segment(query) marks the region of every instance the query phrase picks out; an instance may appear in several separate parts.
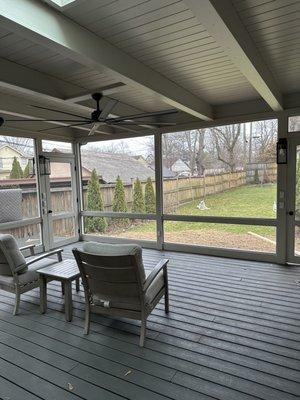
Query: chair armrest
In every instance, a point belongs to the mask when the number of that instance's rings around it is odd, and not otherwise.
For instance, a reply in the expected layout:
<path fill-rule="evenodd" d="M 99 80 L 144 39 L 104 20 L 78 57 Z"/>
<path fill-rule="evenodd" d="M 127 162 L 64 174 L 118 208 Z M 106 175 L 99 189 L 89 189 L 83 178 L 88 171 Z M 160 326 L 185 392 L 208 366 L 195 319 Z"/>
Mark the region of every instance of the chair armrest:
<path fill-rule="evenodd" d="M 35 245 L 36 244 L 30 244 L 22 247 L 20 247 L 20 251 L 24 251 L 29 249 L 30 250 L 30 254 L 32 257 L 35 253 L 34 251 Z"/>
<path fill-rule="evenodd" d="M 26 263 L 27 266 L 33 264 L 33 263 L 48 257 L 53 255 L 57 254 L 58 258 L 58 261 L 62 261 L 62 257 L 61 254 L 63 250 L 64 249 L 58 249 L 51 251 L 43 254 L 32 259 Z"/>
<path fill-rule="evenodd" d="M 167 270 L 167 265 L 169 261 L 169 259 L 163 259 L 159 261 L 159 262 L 151 272 L 147 278 L 144 284 L 143 290 L 146 291 L 151 284 L 159 273 L 160 271 L 164 269 Z"/>

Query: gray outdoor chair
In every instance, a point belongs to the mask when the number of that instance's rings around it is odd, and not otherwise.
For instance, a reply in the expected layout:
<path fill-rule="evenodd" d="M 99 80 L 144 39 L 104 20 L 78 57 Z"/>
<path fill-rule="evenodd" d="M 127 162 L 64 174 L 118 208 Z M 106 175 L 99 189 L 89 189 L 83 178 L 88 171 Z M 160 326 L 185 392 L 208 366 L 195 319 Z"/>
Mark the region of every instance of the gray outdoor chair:
<path fill-rule="evenodd" d="M 15 303 L 13 313 L 14 315 L 18 314 L 20 299 L 20 295 L 37 287 L 39 287 L 39 276 L 36 270 L 50 265 L 62 260 L 61 254 L 63 250 L 59 249 L 42 254 L 38 256 L 34 256 L 34 244 L 19 248 L 17 242 L 13 236 L 8 234 L 0 234 L 0 289 L 13 293 L 15 293 Z M 30 251 L 31 256 L 26 258 L 23 255 L 21 251 L 26 251 L 24 250 Z M 48 257 L 57 254 L 57 260 Z"/>
<path fill-rule="evenodd" d="M 142 250 L 140 246 L 127 244 L 105 244 L 93 242 L 88 242 L 83 245 L 83 252 L 73 248 L 73 253 L 78 265 L 80 271 L 85 294 L 85 334 L 89 334 L 90 320 L 90 312 L 112 316 L 116 316 L 139 320 L 141 321 L 140 346 L 143 347 L 146 334 L 146 322 L 147 318 L 161 298 L 164 296 L 165 313 L 169 312 L 168 280 L 167 273 L 167 269 L 168 259 L 162 259 L 146 278 L 142 257 Z"/>

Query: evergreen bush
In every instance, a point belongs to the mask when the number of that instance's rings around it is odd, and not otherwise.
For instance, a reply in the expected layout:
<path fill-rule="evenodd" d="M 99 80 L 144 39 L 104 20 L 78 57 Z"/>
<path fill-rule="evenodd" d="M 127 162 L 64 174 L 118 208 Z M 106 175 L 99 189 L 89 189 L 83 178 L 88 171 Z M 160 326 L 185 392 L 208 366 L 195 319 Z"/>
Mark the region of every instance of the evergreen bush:
<path fill-rule="evenodd" d="M 114 191 L 113 206 L 113 211 L 116 212 L 127 212 L 127 205 L 125 197 L 125 191 L 123 183 L 120 177 L 121 176 L 118 176 L 116 182 Z M 114 222 L 114 226 L 126 227 L 130 221 L 126 218 L 116 218 Z"/>
<path fill-rule="evenodd" d="M 138 179 L 140 178 L 136 178 L 136 179 L 133 186 L 133 199 L 132 212 L 135 213 L 143 213 L 145 210 L 145 204 L 143 194 L 142 185 L 140 180 Z"/>
<path fill-rule="evenodd" d="M 23 177 L 23 172 L 19 162 L 16 157 L 14 157 L 12 165 L 12 168 L 10 174 L 10 179 L 22 179 Z"/>
<path fill-rule="evenodd" d="M 30 177 L 29 168 L 29 163 L 27 163 L 26 167 L 24 169 L 23 174 L 23 178 L 28 178 Z"/>
<path fill-rule="evenodd" d="M 103 202 L 100 185 L 97 173 L 95 169 L 93 169 L 90 179 L 88 183 L 87 194 L 87 210 L 94 211 L 103 211 Z M 86 217 L 86 227 L 88 232 L 94 232 L 105 233 L 107 226 L 107 222 L 105 217 Z"/>
<path fill-rule="evenodd" d="M 145 187 L 145 212 L 148 213 L 155 213 L 156 211 L 156 203 L 154 189 L 151 178 L 149 176 L 148 178 Z"/>

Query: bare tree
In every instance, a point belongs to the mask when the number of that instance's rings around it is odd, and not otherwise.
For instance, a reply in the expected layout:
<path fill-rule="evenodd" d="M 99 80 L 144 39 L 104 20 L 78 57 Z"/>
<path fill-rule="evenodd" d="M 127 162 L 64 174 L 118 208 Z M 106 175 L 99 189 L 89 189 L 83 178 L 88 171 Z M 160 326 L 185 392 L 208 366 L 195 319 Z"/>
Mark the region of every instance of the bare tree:
<path fill-rule="evenodd" d="M 300 131 L 300 116 L 291 116 L 293 117 L 289 117 L 289 131 L 291 132 L 296 131 Z"/>
<path fill-rule="evenodd" d="M 195 130 L 163 134 L 162 137 L 162 153 L 164 165 L 171 170 L 174 163 L 180 159 L 186 163 L 192 175 L 199 175 L 203 174 L 205 167 L 205 162 L 208 154 L 205 151 L 205 129 L 199 129 Z M 153 141 L 149 141 L 148 146 L 149 154 L 154 155 L 154 148 Z"/>
<path fill-rule="evenodd" d="M 183 160 L 188 165 L 192 175 L 203 175 L 205 168 L 205 164 L 206 154 L 204 150 L 205 148 L 205 129 L 199 129 L 195 130 L 182 132 L 182 139 L 177 144 L 178 150 Z"/>
<path fill-rule="evenodd" d="M 254 137 L 256 141 L 256 157 L 257 161 L 274 162 L 276 157 L 276 152 L 277 130 L 277 120 L 265 120 L 259 121 L 254 123 Z"/>
<path fill-rule="evenodd" d="M 242 133 L 242 124 L 235 124 L 233 125 L 228 125 L 220 127 L 215 127 L 210 130 L 212 134 L 213 139 L 218 160 L 225 164 L 229 170 L 233 172 L 241 161 L 241 145 L 240 140 Z"/>
<path fill-rule="evenodd" d="M 17 137 L 5 136 L 4 135 L 0 137 L 0 146 L 6 144 L 10 145 L 10 146 L 19 151 L 26 156 L 27 155 L 32 155 L 34 152 L 34 144 L 32 139 L 30 138 Z"/>
<path fill-rule="evenodd" d="M 107 143 L 102 142 L 100 147 L 97 147 L 93 148 L 93 152 L 104 153 L 121 154 L 125 154 L 129 155 L 131 152 L 130 148 L 128 144 L 125 140 L 117 140 L 113 141 L 110 141 Z"/>
<path fill-rule="evenodd" d="M 169 134 L 166 134 L 162 136 L 162 155 L 164 164 L 167 168 L 172 169 L 172 166 L 177 159 L 180 158 L 180 154 L 178 150 L 177 135 L 173 133 Z"/>

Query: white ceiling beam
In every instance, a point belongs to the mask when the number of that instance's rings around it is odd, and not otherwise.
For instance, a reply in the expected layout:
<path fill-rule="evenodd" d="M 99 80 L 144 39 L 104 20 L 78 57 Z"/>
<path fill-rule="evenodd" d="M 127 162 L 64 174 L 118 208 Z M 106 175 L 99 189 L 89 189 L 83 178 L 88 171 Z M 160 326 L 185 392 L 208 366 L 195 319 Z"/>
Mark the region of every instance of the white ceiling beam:
<path fill-rule="evenodd" d="M 209 32 L 235 65 L 243 74 L 260 95 L 274 111 L 279 111 L 283 109 L 281 92 L 271 72 L 263 60 L 255 45 L 233 6 L 230 0 L 183 0 L 194 14 L 198 20 Z"/>
<path fill-rule="evenodd" d="M 32 0 L 18 0 L 17 7 L 14 1 L 0 0 L 0 17 L 1 25 L 12 31 L 21 33 L 22 36 L 32 41 L 54 49 L 69 58 L 96 70 L 105 67 L 115 72 L 122 82 L 149 90 L 171 106 L 204 120 L 209 120 L 213 118 L 212 108 L 209 104 L 127 54 L 91 32 L 75 23 L 60 13 L 40 1 Z"/>
<path fill-rule="evenodd" d="M 9 136 L 15 136 L 29 138 L 45 139 L 63 141 L 73 141 L 75 138 L 69 135 L 64 132 L 51 133 L 41 132 L 35 132 L 34 130 L 30 129 L 19 128 L 13 127 L 5 127 L 5 131 L 1 132 L 1 134 Z"/>

